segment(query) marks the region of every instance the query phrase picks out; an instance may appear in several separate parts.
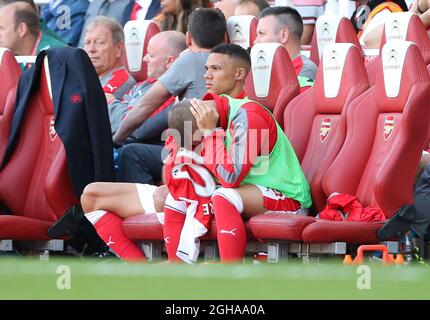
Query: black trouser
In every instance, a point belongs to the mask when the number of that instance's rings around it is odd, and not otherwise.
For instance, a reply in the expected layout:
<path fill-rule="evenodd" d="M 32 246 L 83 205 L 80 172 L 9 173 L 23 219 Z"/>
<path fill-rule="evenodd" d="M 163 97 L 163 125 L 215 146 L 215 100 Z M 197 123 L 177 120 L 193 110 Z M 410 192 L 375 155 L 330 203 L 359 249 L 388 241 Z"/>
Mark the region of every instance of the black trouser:
<path fill-rule="evenodd" d="M 430 201 L 430 164 L 428 164 L 424 170 L 422 174 L 416 184 L 414 194 L 415 202 L 416 216 L 412 225 L 411 224 L 412 230 L 416 233 L 421 237 L 425 237 L 430 240 Z"/>
<path fill-rule="evenodd" d="M 120 181 L 133 183 L 154 184 L 161 180 L 163 163 L 162 160 L 163 145 L 133 143 L 123 146 L 120 152 L 118 177 Z"/>

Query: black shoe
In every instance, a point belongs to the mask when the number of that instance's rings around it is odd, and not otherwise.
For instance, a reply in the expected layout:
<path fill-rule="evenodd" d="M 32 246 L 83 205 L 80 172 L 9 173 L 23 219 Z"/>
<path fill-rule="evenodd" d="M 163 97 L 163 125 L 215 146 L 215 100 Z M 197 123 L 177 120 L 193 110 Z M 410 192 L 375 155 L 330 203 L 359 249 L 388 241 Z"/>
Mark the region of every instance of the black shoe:
<path fill-rule="evenodd" d="M 108 246 L 106 245 L 104 250 L 100 252 L 93 253 L 90 257 L 99 259 L 105 261 L 116 260 L 120 260 L 118 256 L 110 250 Z"/>
<path fill-rule="evenodd" d="M 84 217 L 84 214 L 80 206 L 76 205 L 71 206 L 66 212 L 52 227 L 48 229 L 48 235 L 52 238 L 56 238 L 69 237 L 73 235 L 79 228 L 81 221 Z"/>
<path fill-rule="evenodd" d="M 398 238 L 402 237 L 410 229 L 411 225 L 414 221 L 416 214 L 415 207 L 412 205 L 407 205 L 398 210 L 377 232 L 377 238 L 380 240 L 386 240 Z"/>

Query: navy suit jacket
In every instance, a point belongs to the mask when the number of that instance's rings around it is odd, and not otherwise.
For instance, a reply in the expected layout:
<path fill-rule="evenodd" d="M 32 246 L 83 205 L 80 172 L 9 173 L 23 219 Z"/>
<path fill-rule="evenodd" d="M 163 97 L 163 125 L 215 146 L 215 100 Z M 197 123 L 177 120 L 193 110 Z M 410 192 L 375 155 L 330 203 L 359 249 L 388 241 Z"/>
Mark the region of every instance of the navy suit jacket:
<path fill-rule="evenodd" d="M 48 56 L 49 67 L 50 71 L 55 120 L 54 127 L 64 146 L 67 158 L 68 169 L 76 196 L 79 197 L 87 184 L 97 181 L 114 181 L 113 146 L 106 99 L 96 72 L 86 52 L 81 49 L 69 47 L 49 49 L 38 54 L 36 61 L 32 68 L 23 73 L 19 83 L 8 147 L 1 168 L 5 166 L 13 153 L 27 104 L 32 94 L 38 91 L 44 57 Z"/>

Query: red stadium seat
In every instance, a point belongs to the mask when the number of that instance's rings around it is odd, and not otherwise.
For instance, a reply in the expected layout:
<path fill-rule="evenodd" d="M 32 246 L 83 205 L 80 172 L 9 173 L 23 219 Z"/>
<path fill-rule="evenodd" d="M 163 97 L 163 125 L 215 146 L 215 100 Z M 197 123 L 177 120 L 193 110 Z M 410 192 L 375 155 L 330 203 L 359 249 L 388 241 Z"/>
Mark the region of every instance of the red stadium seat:
<path fill-rule="evenodd" d="M 277 43 L 256 43 L 251 50 L 251 61 L 252 65 L 251 70 L 245 82 L 245 91 L 249 99 L 256 101 L 272 111 L 275 118 L 280 125 L 283 126 L 283 115 L 285 107 L 293 98 L 299 94 L 300 89 L 292 63 L 287 50 Z"/>
<path fill-rule="evenodd" d="M 156 33 L 161 32 L 158 26 L 154 21 L 148 20 L 133 20 L 127 22 L 124 27 L 125 45 L 125 63 L 130 73 L 138 83 L 147 79 L 147 66 L 143 59 L 147 52 L 147 48 L 149 41 Z"/>
<path fill-rule="evenodd" d="M 355 45 L 359 48 L 361 54 L 363 55 L 359 42 L 352 24 L 347 18 L 335 15 L 322 15 L 317 19 L 311 45 L 310 59 L 318 66 L 324 48 L 327 44 L 336 43 L 351 43 Z"/>
<path fill-rule="evenodd" d="M 430 65 L 430 40 L 425 27 L 420 18 L 416 15 L 410 12 L 395 12 L 388 15 L 385 24 L 380 46 L 380 51 L 388 40 L 402 40 L 414 42 L 420 51 L 424 59 L 426 65 Z M 380 61 L 380 57 L 373 59 L 366 63 L 366 67 L 370 84 L 373 85 L 376 79 L 376 70 Z"/>
<path fill-rule="evenodd" d="M 339 43 L 326 46 L 321 64 L 318 70 L 314 87 L 294 99 L 286 108 L 284 129 L 298 157 L 302 167 L 311 187 L 313 202 L 318 212 L 325 206 L 326 200 L 322 185 L 322 178 L 331 163 L 337 155 L 343 144 L 346 134 L 346 110 L 351 101 L 369 88 L 367 76 L 360 50 L 354 45 L 347 43 Z"/>
<path fill-rule="evenodd" d="M 17 87 L 21 71 L 12 51 L 4 48 L 0 48 L 0 73 L 2 81 L 2 85 L 0 87 L 0 161 L 2 161 L 8 143 L 11 125 L 12 117 L 14 110 L 15 99 Z"/>
<path fill-rule="evenodd" d="M 430 80 L 425 63 L 418 47 L 411 42 L 393 40 L 386 43 L 382 51 L 382 63 L 377 71 L 377 80 L 374 86 L 354 100 L 348 109 L 347 116 L 347 135 L 344 145 L 323 179 L 324 190 L 327 195 L 338 192 L 357 196 L 364 207 L 379 207 L 388 219 L 400 208 L 413 202 L 413 189 L 416 172 L 428 131 L 428 120 L 430 116 L 428 105 L 428 97 L 430 93 Z M 375 234 L 382 223 L 340 221 L 330 221 L 321 219 L 305 228 L 302 235 L 303 239 L 306 243 L 326 243 L 340 241 L 348 243 L 372 243 L 379 242 Z"/>
<path fill-rule="evenodd" d="M 123 220 L 123 228 L 124 232 L 128 238 L 141 243 L 141 245 L 148 259 L 154 259 L 161 258 L 161 256 L 164 246 L 163 226 L 156 213 L 144 213 L 146 214 L 135 215 Z M 208 231 L 201 239 L 203 242 L 202 248 L 211 248 L 211 258 L 205 252 L 205 258 L 212 260 L 217 256 L 217 250 L 212 249 L 216 247 L 217 231 L 216 222 L 214 218 Z M 247 236 L 249 241 L 256 241 L 256 240 L 249 228 L 249 224 L 246 223 Z"/>
<path fill-rule="evenodd" d="M 256 33 L 257 26 L 258 22 L 256 17 L 251 15 L 245 15 L 241 16 L 232 16 L 227 19 L 227 29 L 230 43 L 235 44 L 247 49 L 252 47 L 257 34 Z"/>
<path fill-rule="evenodd" d="M 56 132 L 54 126 L 55 121 L 48 64 L 46 58 L 42 70 L 40 88 L 30 98 L 19 131 L 16 148 L 8 162 L 0 173 L 0 199 L 12 213 L 12 215 L 0 215 L 0 239 L 25 240 L 49 240 L 47 233 L 48 228 L 73 204 L 80 203 L 73 191 L 68 172 L 66 156 L 63 145 Z"/>
<path fill-rule="evenodd" d="M 303 93 L 291 101 L 285 110 L 285 131 L 297 153 L 302 167 L 310 186 L 314 205 L 318 212 L 325 206 L 326 197 L 322 187 L 322 178 L 342 146 L 346 135 L 346 112 L 351 101 L 369 88 L 366 72 L 361 54 L 357 47 L 349 43 L 327 44 L 317 72 L 317 76 L 314 87 Z M 312 217 L 284 213 L 272 213 L 254 216 L 249 222 L 251 230 L 258 239 L 269 242 L 276 242 L 276 240 L 291 241 L 302 241 L 302 230 L 316 220 Z"/>

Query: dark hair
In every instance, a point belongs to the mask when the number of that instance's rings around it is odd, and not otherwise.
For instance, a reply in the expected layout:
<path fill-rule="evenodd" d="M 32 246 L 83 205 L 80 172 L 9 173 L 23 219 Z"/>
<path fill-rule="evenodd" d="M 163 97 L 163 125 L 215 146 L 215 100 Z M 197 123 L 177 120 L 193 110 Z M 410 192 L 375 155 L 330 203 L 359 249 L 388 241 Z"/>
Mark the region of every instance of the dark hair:
<path fill-rule="evenodd" d="M 226 21 L 224 16 L 220 10 L 211 8 L 198 8 L 191 13 L 189 17 L 188 28 L 194 42 L 200 47 L 206 49 L 211 49 L 217 45 L 224 42 L 226 31 L 227 30 Z"/>
<path fill-rule="evenodd" d="M 0 7 L 3 6 L 5 6 L 12 3 L 19 2 L 23 2 L 27 3 L 32 6 L 33 9 L 37 12 L 38 12 L 38 10 L 33 0 L 0 0 Z"/>
<path fill-rule="evenodd" d="M 187 32 L 187 30 L 189 15 L 197 8 L 202 7 L 206 8 L 210 7 L 210 0 L 176 0 L 176 6 L 177 14 L 171 13 L 163 13 L 163 17 L 160 23 L 161 31 L 176 30 L 185 33 Z"/>
<path fill-rule="evenodd" d="M 15 29 L 18 28 L 19 24 L 23 23 L 27 24 L 30 33 L 37 35 L 39 33 L 40 29 L 39 19 L 36 13 L 31 7 L 24 9 L 17 9 L 15 12 Z"/>
<path fill-rule="evenodd" d="M 270 7 L 269 3 L 265 0 L 241 0 L 239 3 L 239 5 L 249 3 L 254 3 L 259 9 L 259 11 L 261 11 L 266 8 Z"/>
<path fill-rule="evenodd" d="M 171 109 L 168 114 L 168 126 L 172 135 L 176 138 L 180 138 L 180 141 L 175 142 L 180 143 L 181 147 L 192 146 L 192 136 L 185 136 L 185 129 L 187 123 L 191 124 L 191 135 L 198 129 L 196 120 L 190 109 L 191 107 L 191 103 L 189 99 L 184 99 L 174 105 Z M 176 132 L 179 133 L 180 137 L 175 136 Z M 172 130 L 177 130 L 173 133 Z"/>
<path fill-rule="evenodd" d="M 235 44 L 221 44 L 214 47 L 211 51 L 211 53 L 215 53 L 222 54 L 229 56 L 229 57 L 241 60 L 247 67 L 247 70 L 249 70 L 251 66 L 251 60 L 247 50 L 246 50 L 240 46 Z"/>
<path fill-rule="evenodd" d="M 278 23 L 280 29 L 286 27 L 296 40 L 300 40 L 302 36 L 303 32 L 303 22 L 302 18 L 298 12 L 298 11 L 291 7 L 280 6 L 276 7 L 269 7 L 261 11 L 259 15 L 259 19 L 263 18 L 267 16 L 276 16 Z"/>

